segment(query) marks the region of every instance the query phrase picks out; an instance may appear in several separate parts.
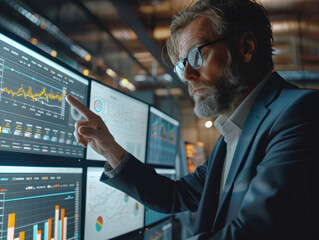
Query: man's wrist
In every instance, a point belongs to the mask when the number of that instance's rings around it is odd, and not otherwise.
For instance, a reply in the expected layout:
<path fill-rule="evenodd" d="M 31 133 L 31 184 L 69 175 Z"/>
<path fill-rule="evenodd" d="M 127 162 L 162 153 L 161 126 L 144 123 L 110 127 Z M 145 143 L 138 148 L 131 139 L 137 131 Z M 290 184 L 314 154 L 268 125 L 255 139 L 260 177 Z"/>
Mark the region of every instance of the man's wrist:
<path fill-rule="evenodd" d="M 126 152 L 120 145 L 115 142 L 115 144 L 114 146 L 109 148 L 103 155 L 107 160 L 113 169 L 117 168 Z"/>
<path fill-rule="evenodd" d="M 131 155 L 131 154 L 125 151 L 121 159 L 119 164 L 118 164 L 116 168 L 113 168 L 107 160 L 104 166 L 104 173 L 107 177 L 111 178 L 119 174 L 125 166 L 129 159 Z"/>

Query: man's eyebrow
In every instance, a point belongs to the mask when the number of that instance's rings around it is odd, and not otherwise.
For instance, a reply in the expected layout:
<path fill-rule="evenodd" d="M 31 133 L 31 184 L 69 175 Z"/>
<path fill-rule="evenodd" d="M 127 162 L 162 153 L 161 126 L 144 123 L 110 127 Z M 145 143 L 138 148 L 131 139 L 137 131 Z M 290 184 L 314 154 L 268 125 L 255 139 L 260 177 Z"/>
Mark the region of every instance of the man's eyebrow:
<path fill-rule="evenodd" d="M 196 48 L 209 42 L 210 41 L 205 38 L 201 38 L 199 39 L 192 44 L 189 48 L 188 50 L 187 48 L 186 55 L 183 57 L 179 56 L 181 55 L 178 56 L 180 60 L 181 60 L 185 59 L 187 54 L 191 49 Z"/>

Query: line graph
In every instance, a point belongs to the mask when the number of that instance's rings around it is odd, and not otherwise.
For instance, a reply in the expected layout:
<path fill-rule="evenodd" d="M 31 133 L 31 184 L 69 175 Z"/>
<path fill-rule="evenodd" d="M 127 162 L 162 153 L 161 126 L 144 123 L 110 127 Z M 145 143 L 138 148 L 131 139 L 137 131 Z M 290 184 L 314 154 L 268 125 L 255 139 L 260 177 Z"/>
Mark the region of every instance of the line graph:
<path fill-rule="evenodd" d="M 103 169 L 97 168 L 88 168 L 87 191 L 85 235 L 85 239 L 108 239 L 125 233 L 139 228 L 143 226 L 144 206 L 139 203 L 134 199 L 126 194 L 98 181 Z M 99 218 L 103 220 L 103 226 L 99 224 L 98 229 L 96 224 Z"/>
<path fill-rule="evenodd" d="M 11 96 L 12 98 L 21 96 L 25 99 L 26 99 L 30 98 L 32 102 L 38 101 L 42 103 L 42 104 L 46 104 L 48 106 L 55 106 L 53 105 L 47 104 L 51 101 L 49 100 L 57 100 L 58 102 L 62 102 L 62 94 L 61 94 L 58 92 L 53 92 L 52 88 L 51 90 L 48 94 L 46 91 L 47 91 L 46 88 L 43 88 L 41 92 L 37 93 L 33 93 L 33 90 L 31 86 L 29 86 L 27 92 L 24 88 L 23 83 L 20 88 L 16 91 L 15 91 L 6 87 L 2 88 L 1 89 L 2 94 L 4 92 Z"/>
<path fill-rule="evenodd" d="M 26 72 L 32 70 L 28 69 L 23 69 L 25 68 L 21 66 L 11 67 L 5 65 L 5 60 L 0 58 L 0 69 L 2 69 L 2 73 L 0 76 L 1 85 L 0 83 L 0 101 L 5 100 L 13 102 L 16 104 L 18 103 L 40 110 L 37 115 L 44 115 L 44 111 L 53 114 L 57 114 L 60 119 L 64 119 L 65 113 L 65 100 L 67 89 L 65 86 L 61 87 L 55 84 L 57 86 L 54 86 L 48 82 L 47 76 L 43 76 L 38 73 L 32 72 L 33 77 L 29 74 L 22 72 L 22 70 Z M 40 80 L 41 77 L 44 80 Z"/>

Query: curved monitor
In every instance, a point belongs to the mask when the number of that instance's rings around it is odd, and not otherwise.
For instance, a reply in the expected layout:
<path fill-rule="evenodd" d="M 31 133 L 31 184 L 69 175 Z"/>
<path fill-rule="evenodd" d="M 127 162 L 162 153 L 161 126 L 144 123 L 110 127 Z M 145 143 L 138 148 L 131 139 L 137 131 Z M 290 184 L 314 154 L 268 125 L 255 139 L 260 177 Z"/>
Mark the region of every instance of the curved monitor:
<path fill-rule="evenodd" d="M 98 239 L 108 239 L 116 237 L 138 229 L 143 228 L 144 214 L 144 206 L 128 195 L 110 186 L 99 181 L 104 168 L 89 167 L 87 173 L 86 207 L 85 222 L 85 240 Z"/>
<path fill-rule="evenodd" d="M 112 135 L 113 135 L 116 141 L 127 151 L 134 155 L 138 159 L 143 162 L 145 162 L 146 141 L 148 112 L 148 105 L 136 99 L 114 89 L 95 81 L 91 81 L 90 104 L 90 108 L 94 113 L 98 115 L 103 119 Z M 97 153 L 88 145 L 87 152 L 87 159 L 92 160 L 98 160 L 105 161 L 105 158 Z"/>
<path fill-rule="evenodd" d="M 187 165 L 188 171 L 189 173 L 193 173 L 195 171 L 198 166 L 203 165 L 206 160 L 206 156 L 204 146 L 187 142 L 185 144 L 185 148 L 187 160 Z"/>
<path fill-rule="evenodd" d="M 150 107 L 150 112 L 149 121 L 147 153 L 147 158 L 146 163 L 154 165 L 174 167 L 177 151 L 177 145 L 179 122 L 175 119 L 161 111 L 153 107 Z"/>
<path fill-rule="evenodd" d="M 0 238 L 9 240 L 20 239 L 81 239 L 81 200 L 82 178 L 82 168 L 31 167 L 7 166 L 0 166 L 0 207 Z"/>
<path fill-rule="evenodd" d="M 81 119 L 81 115 L 67 104 L 65 97 L 69 94 L 74 96 L 85 105 L 87 104 L 88 87 L 89 81 L 81 76 L 44 56 L 1 33 L 0 34 L 0 140 L 0 150 L 27 153 L 51 155 L 65 157 L 69 157 L 84 158 L 84 151 L 82 147 L 78 145 L 73 135 L 75 121 Z"/>

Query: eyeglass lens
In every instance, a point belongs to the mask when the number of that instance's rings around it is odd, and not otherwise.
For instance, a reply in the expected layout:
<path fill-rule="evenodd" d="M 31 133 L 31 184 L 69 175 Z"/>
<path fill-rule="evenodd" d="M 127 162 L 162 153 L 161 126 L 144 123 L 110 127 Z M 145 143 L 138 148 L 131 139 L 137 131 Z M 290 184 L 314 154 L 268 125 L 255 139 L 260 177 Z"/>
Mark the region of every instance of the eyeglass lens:
<path fill-rule="evenodd" d="M 202 65 L 202 57 L 200 51 L 196 48 L 193 49 L 192 48 L 188 54 L 188 58 L 187 56 L 188 62 L 194 70 L 195 69 L 199 69 Z"/>
<path fill-rule="evenodd" d="M 194 48 L 190 50 L 187 55 L 187 61 L 193 69 L 199 69 L 202 65 L 203 60 L 200 52 L 197 48 Z M 184 71 L 186 66 L 186 61 L 182 61 L 178 62 L 174 69 L 180 79 L 183 80 Z"/>

